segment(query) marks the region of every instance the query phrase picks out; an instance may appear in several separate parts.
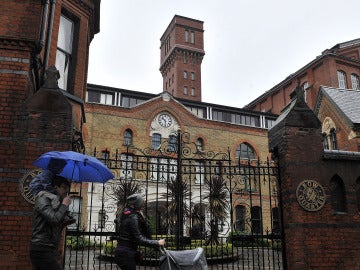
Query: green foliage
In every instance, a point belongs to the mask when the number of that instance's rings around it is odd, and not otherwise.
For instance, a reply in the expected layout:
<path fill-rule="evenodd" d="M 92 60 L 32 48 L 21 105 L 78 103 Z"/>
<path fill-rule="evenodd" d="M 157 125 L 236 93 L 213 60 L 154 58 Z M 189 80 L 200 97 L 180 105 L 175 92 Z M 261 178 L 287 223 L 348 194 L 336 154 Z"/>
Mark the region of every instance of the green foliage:
<path fill-rule="evenodd" d="M 83 248 L 95 246 L 95 244 L 87 238 L 83 236 L 67 236 L 66 239 L 66 245 L 68 248 L 75 249 L 83 249 Z"/>
<path fill-rule="evenodd" d="M 106 243 L 103 246 L 103 250 L 104 254 L 109 255 L 114 254 L 115 249 L 117 245 L 117 241 L 110 241 Z"/>

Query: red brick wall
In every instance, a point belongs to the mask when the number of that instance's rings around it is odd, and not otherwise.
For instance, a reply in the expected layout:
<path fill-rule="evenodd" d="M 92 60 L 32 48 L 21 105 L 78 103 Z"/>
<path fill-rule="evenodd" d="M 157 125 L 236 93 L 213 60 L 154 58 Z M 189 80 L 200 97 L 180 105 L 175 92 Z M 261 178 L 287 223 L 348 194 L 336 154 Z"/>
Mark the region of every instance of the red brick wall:
<path fill-rule="evenodd" d="M 79 104 L 71 105 L 60 91 L 55 99 L 47 94 L 54 90 L 40 90 L 34 95 L 35 89 L 31 67 L 32 61 L 31 57 L 39 40 L 42 12 L 41 1 L 35 0 L 22 1 L 2 0 L 0 4 L 0 132 L 0 195 L 0 254 L 0 269 L 31 269 L 29 258 L 29 243 L 31 232 L 32 205 L 21 196 L 18 183 L 25 173 L 35 168 L 32 164 L 43 152 L 54 150 L 71 150 L 73 128 L 81 129 L 82 116 Z M 63 7 L 78 17 L 79 35 L 76 41 L 78 45 L 74 84 L 74 94 L 81 99 L 85 98 L 88 55 L 88 48 L 94 31 L 89 23 L 90 17 L 93 21 L 93 1 L 75 1 L 57 0 L 56 5 L 53 33 L 51 40 L 51 48 L 49 66 L 54 65 L 55 61 L 58 28 L 60 12 Z M 60 103 L 64 106 L 56 112 L 55 105 Z M 44 110 L 41 104 L 49 106 L 50 110 Z"/>
<path fill-rule="evenodd" d="M 271 147 L 277 149 L 275 152 L 279 158 L 281 185 L 281 192 L 283 203 L 283 217 L 286 246 L 287 269 L 295 270 L 310 269 L 360 269 L 360 260 L 357 254 L 360 252 L 360 218 L 355 189 L 356 181 L 360 175 L 359 159 L 355 160 L 347 160 L 338 156 L 333 159 L 325 159 L 322 144 L 321 125 L 304 125 L 304 120 L 309 119 L 309 114 L 302 114 L 305 109 L 297 110 L 295 106 L 293 113 L 289 113 L 287 117 L 269 131 L 269 143 Z M 303 209 L 297 201 L 296 190 L 302 180 L 314 180 L 321 184 L 325 191 L 326 201 L 324 207 L 317 211 L 311 212 Z M 346 213 L 337 213 L 333 211 L 331 204 L 330 180 L 336 175 L 340 176 L 345 185 Z M 311 118 L 316 119 L 315 114 Z"/>

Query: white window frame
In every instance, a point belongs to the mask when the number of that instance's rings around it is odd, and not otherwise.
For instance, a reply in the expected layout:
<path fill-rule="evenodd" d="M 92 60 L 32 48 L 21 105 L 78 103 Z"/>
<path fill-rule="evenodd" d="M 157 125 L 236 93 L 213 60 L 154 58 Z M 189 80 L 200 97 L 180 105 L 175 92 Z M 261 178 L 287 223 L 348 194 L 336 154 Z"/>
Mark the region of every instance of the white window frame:
<path fill-rule="evenodd" d="M 58 81 L 59 88 L 64 90 L 68 90 L 68 85 L 69 73 L 71 69 L 71 65 L 73 50 L 73 44 L 75 24 L 73 20 L 70 19 L 63 14 L 61 14 L 59 25 L 59 29 L 57 47 L 56 60 L 55 65 L 58 70 L 60 74 L 60 77 Z"/>
<path fill-rule="evenodd" d="M 346 73 L 344 71 L 340 70 L 338 70 L 337 73 L 338 77 L 338 81 L 339 87 L 340 88 L 346 89 L 347 88 L 346 79 Z"/>
<path fill-rule="evenodd" d="M 352 89 L 357 90 L 359 90 L 360 89 L 359 84 L 359 76 L 356 74 L 352 73 L 351 75 L 351 79 Z"/>

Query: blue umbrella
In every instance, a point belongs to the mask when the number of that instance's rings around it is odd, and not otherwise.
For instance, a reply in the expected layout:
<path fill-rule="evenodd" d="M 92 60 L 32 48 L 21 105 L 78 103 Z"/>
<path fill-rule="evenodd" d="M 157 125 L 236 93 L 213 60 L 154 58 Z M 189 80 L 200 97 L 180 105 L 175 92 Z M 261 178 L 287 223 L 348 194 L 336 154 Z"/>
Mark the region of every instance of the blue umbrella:
<path fill-rule="evenodd" d="M 53 151 L 42 154 L 33 164 L 43 169 L 50 170 L 55 170 L 62 171 L 56 174 L 76 182 L 96 182 L 103 183 L 109 180 L 114 178 L 114 176 L 108 168 L 100 161 L 94 157 L 86 155 L 72 151 L 65 151 L 61 152 L 57 151 Z M 57 167 L 54 169 L 52 164 L 57 164 L 61 163 L 65 165 L 62 170 Z"/>

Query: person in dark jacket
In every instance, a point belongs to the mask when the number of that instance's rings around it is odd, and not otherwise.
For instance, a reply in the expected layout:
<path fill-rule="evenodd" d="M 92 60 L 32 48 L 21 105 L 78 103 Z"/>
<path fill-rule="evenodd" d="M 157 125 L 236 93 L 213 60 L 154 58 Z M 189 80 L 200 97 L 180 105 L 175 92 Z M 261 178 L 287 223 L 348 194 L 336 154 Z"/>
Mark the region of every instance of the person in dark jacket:
<path fill-rule="evenodd" d="M 30 243 L 30 258 L 33 265 L 36 270 L 59 270 L 63 269 L 58 262 L 58 247 L 62 231 L 64 227 L 75 222 L 75 220 L 68 217 L 67 215 L 69 206 L 72 200 L 70 196 L 67 196 L 70 188 L 70 184 L 68 180 L 60 176 L 54 176 L 52 180 L 52 185 L 54 193 L 44 190 L 37 193 L 34 209 L 32 235 Z"/>
<path fill-rule="evenodd" d="M 136 261 L 135 257 L 138 251 L 138 246 L 140 245 L 154 247 L 159 247 L 165 245 L 165 239 L 155 240 L 151 240 L 151 233 L 149 225 L 143 216 L 141 210 L 144 205 L 144 200 L 141 194 L 133 194 L 127 198 L 126 207 L 120 216 L 120 218 L 115 220 L 117 236 L 116 237 L 118 243 L 115 252 L 115 260 L 118 266 L 123 270 L 136 270 Z"/>

